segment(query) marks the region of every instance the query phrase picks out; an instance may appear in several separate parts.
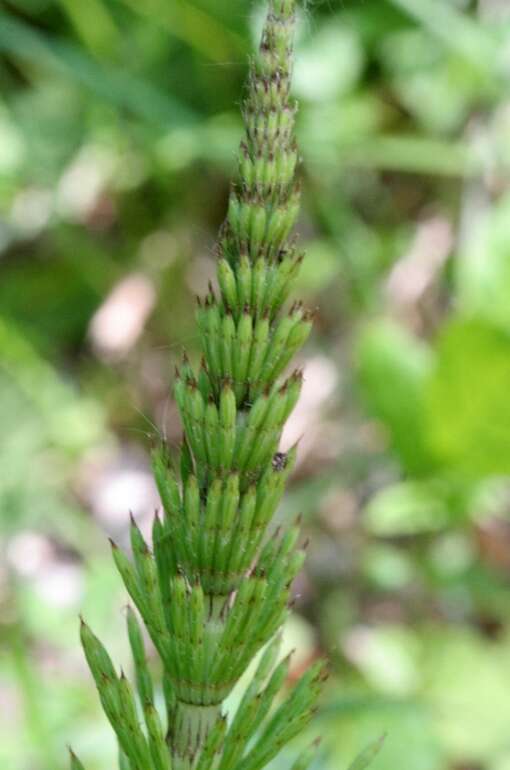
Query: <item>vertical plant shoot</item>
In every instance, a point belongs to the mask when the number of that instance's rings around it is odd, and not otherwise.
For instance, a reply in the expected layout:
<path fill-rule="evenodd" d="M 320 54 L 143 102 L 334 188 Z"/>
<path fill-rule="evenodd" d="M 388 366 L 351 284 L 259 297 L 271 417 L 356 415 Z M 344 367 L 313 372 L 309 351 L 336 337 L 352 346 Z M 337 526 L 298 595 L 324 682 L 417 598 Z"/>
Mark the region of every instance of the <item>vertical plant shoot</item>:
<path fill-rule="evenodd" d="M 227 216 L 218 238 L 218 287 L 197 302 L 197 320 L 204 355 L 198 372 L 185 357 L 177 371 L 174 392 L 185 431 L 177 471 L 173 470 L 166 445 L 153 452 L 154 473 L 163 505 L 162 515 L 155 516 L 151 550 L 133 519 L 131 523 L 132 560 L 112 543 L 114 560 L 137 612 L 128 610 L 127 628 L 134 664 L 134 688 L 114 666 L 106 650 L 83 621 L 81 629 L 83 648 L 105 712 L 119 740 L 119 770 L 260 770 L 311 718 L 324 674 L 323 664 L 314 665 L 284 699 L 279 695 L 287 677 L 289 659 L 279 660 L 279 631 L 287 616 L 292 582 L 304 562 L 297 518 L 276 529 L 272 522 L 294 464 L 296 447 L 282 454 L 279 446 L 282 430 L 300 395 L 302 372 L 284 373 L 310 333 L 313 318 L 300 302 L 284 306 L 303 257 L 290 237 L 298 213 L 300 193 L 295 177 L 298 154 L 293 132 L 296 107 L 290 96 L 295 0 L 271 0 L 259 50 L 252 61 L 244 110 L 245 135 L 240 148 L 237 178 L 231 189 Z M 234 715 L 228 723 L 221 706 L 254 657 L 264 647 L 264 653 Z M 162 662 L 163 679 L 156 687 L 148 669 L 140 617 Z M 154 708 L 155 692 L 161 692 L 165 703 L 164 715 Z M 313 753 L 308 749 L 295 766 L 305 768 Z M 82 767 L 72 754 L 72 768 Z"/>

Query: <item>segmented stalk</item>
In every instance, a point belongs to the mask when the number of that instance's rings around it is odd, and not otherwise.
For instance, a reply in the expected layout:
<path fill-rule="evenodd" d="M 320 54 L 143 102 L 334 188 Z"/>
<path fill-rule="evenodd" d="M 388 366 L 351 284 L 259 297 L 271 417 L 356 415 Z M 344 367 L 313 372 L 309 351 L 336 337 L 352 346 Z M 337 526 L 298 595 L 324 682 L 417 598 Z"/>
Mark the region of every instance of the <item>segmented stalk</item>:
<path fill-rule="evenodd" d="M 165 739 L 153 701 L 154 686 L 147 665 L 143 639 L 134 612 L 128 612 L 128 629 L 134 661 L 136 683 L 146 726 L 142 728 L 126 678 L 117 674 L 103 646 L 83 624 L 82 641 L 106 713 L 115 729 L 121 750 L 121 770 L 167 770 L 171 766 L 177 770 L 260 770 L 310 718 L 324 675 L 322 663 L 312 668 L 275 711 L 270 708 L 285 679 L 289 661 L 277 662 L 277 641 L 270 644 L 230 726 L 222 715 L 222 704 L 257 652 L 274 638 L 287 616 L 291 585 L 305 558 L 299 546 L 299 522 L 296 518 L 275 531 L 272 522 L 295 460 L 296 448 L 280 452 L 282 430 L 300 395 L 302 372 L 284 372 L 311 332 L 312 315 L 300 302 L 284 307 L 302 259 L 291 236 L 298 212 L 300 193 L 295 173 L 299 158 L 294 135 L 296 106 L 290 95 L 295 0 L 271 0 L 259 50 L 252 60 L 244 109 L 245 134 L 240 146 L 238 172 L 230 193 L 227 216 L 217 242 L 217 286 L 197 301 L 197 320 L 204 358 L 196 371 L 186 356 L 177 370 L 174 392 L 184 430 L 179 472 L 174 471 L 166 446 L 160 446 L 153 454 L 154 473 L 163 505 L 163 516 L 154 519 L 152 552 L 133 520 L 131 526 L 132 562 L 113 544 L 114 560 L 163 664 L 167 719 Z"/>

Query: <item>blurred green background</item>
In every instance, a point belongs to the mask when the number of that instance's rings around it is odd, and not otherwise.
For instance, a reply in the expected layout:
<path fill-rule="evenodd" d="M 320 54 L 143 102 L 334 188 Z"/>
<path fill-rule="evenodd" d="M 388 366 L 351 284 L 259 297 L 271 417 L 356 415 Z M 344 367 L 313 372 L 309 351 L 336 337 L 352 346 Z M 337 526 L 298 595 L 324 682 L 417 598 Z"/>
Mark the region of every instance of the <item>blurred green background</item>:
<path fill-rule="evenodd" d="M 299 138 L 303 160 L 304 204 L 298 230 L 309 254 L 299 281 L 299 295 L 319 310 L 315 332 L 301 359 L 307 370 L 303 396 L 285 435 L 286 445 L 303 434 L 297 471 L 284 506 L 288 513 L 302 511 L 311 542 L 306 570 L 296 583 L 296 615 L 286 631 L 286 645 L 298 647 L 293 675 L 318 654 L 330 657 L 333 671 L 311 734 L 324 736 L 316 768 L 344 768 L 358 751 L 385 731 L 388 738 L 372 770 L 510 770 L 510 21 L 509 0 L 316 0 L 301 11 L 294 91 L 300 101 Z M 80 610 L 122 663 L 127 664 L 123 609 L 126 599 L 111 563 L 105 536 L 124 542 L 129 508 L 146 529 L 157 501 L 147 462 L 151 440 L 160 433 L 175 445 L 181 432 L 170 390 L 173 368 L 184 345 L 198 356 L 192 301 L 214 273 L 213 245 L 225 208 L 241 127 L 238 110 L 249 52 L 259 29 L 264 7 L 241 0 L 9 0 L 0 4 L 0 765 L 7 770 L 59 770 L 67 766 L 65 743 L 72 743 L 89 770 L 112 769 L 115 746 L 78 646 L 77 617 Z M 274 766 L 287 767 L 292 748 Z"/>

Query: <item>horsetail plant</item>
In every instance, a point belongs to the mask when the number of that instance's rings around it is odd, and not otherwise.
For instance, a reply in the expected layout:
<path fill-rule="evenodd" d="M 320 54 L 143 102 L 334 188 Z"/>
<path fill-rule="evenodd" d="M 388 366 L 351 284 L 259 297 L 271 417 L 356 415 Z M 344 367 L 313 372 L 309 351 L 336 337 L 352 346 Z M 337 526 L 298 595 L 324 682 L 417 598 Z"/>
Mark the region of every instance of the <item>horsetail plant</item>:
<path fill-rule="evenodd" d="M 219 292 L 211 286 L 206 298 L 198 301 L 197 319 L 203 350 L 201 368 L 195 372 L 186 356 L 177 371 L 174 392 L 184 429 L 179 472 L 174 471 L 165 444 L 153 451 L 153 468 L 164 512 L 154 518 L 151 552 L 133 518 L 131 521 L 132 561 L 112 542 L 113 558 L 138 614 L 128 609 L 127 630 L 134 663 L 135 688 L 114 666 L 105 648 L 82 620 L 81 641 L 105 712 L 118 738 L 120 770 L 261 770 L 311 719 L 325 673 L 323 662 L 315 663 L 282 701 L 278 696 L 288 675 L 289 658 L 279 661 L 280 630 L 289 612 L 290 587 L 304 560 L 304 550 L 298 546 L 299 519 L 274 530 L 272 521 L 295 461 L 296 447 L 285 453 L 278 450 L 282 430 L 299 397 L 303 377 L 299 370 L 284 378 L 284 371 L 311 331 L 312 317 L 300 302 L 282 310 L 302 259 L 290 235 L 297 217 L 300 194 L 295 178 L 298 154 L 293 132 L 296 108 L 290 93 L 295 0 L 271 0 L 259 50 L 252 62 L 244 111 L 245 135 L 240 148 L 238 177 L 231 189 L 228 212 L 217 243 Z M 155 686 L 147 665 L 140 616 L 162 662 L 165 715 L 155 708 Z M 254 657 L 264 647 L 258 666 L 232 719 L 228 722 L 221 706 Z M 304 770 L 313 755 L 313 746 L 297 759 L 294 770 Z M 71 753 L 71 768 L 81 770 L 79 759 Z"/>

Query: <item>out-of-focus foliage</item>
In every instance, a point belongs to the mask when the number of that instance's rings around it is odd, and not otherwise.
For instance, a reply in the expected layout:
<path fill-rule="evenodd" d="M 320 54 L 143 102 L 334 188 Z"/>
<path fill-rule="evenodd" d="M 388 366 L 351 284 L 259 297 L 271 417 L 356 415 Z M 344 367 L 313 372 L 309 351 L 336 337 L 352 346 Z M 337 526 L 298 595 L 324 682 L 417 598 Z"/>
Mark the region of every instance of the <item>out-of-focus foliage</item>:
<path fill-rule="evenodd" d="M 510 469 L 510 216 L 510 7 L 506 0 L 316 0 L 302 10 L 294 91 L 300 102 L 299 128 L 305 205 L 298 231 L 308 247 L 298 293 L 319 310 L 316 330 L 304 356 L 306 380 L 303 396 L 285 437 L 287 445 L 302 436 L 297 473 L 285 505 L 304 514 L 311 539 L 306 575 L 298 583 L 297 617 L 287 631 L 286 645 L 299 648 L 293 674 L 322 651 L 331 657 L 334 672 L 313 730 L 324 737 L 316 768 L 347 768 L 353 757 L 386 733 L 385 743 L 371 765 L 374 770 L 506 769 L 509 765 L 510 538 L 508 473 Z M 182 343 L 198 355 L 193 323 L 193 295 L 204 291 L 213 272 L 214 235 L 224 215 L 235 150 L 241 134 L 238 107 L 250 44 L 259 27 L 263 8 L 240 0 L 4 0 L 0 13 L 0 766 L 15 770 L 58 770 L 67 766 L 66 741 L 72 743 L 90 770 L 111 768 L 114 748 L 79 651 L 77 614 L 81 609 L 119 660 L 127 660 L 120 607 L 125 598 L 110 563 L 104 534 L 125 540 L 128 509 L 146 529 L 157 500 L 147 465 L 151 435 L 162 432 L 173 446 L 181 432 L 169 388 Z M 277 764 L 292 762 L 296 745 Z"/>

